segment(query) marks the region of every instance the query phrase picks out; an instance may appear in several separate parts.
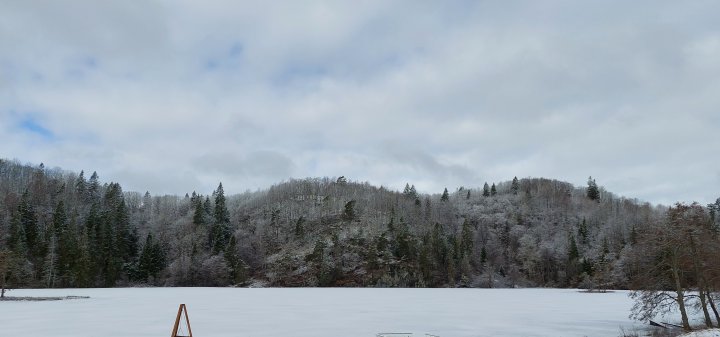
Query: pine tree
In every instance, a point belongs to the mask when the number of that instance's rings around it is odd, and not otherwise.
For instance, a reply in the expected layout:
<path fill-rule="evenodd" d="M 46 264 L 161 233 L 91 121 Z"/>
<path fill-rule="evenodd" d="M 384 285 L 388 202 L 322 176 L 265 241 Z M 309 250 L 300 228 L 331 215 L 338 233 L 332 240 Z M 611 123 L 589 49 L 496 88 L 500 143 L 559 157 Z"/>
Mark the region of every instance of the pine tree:
<path fill-rule="evenodd" d="M 512 181 L 511 188 L 512 193 L 515 195 L 517 195 L 519 190 L 519 182 L 517 177 L 515 176 Z"/>
<path fill-rule="evenodd" d="M 67 217 L 65 210 L 64 203 L 61 199 L 57 205 L 53 214 L 51 240 L 48 249 L 49 250 L 48 254 L 55 249 L 55 255 L 52 260 L 55 263 L 52 284 L 47 286 L 54 286 L 55 282 L 60 280 L 67 272 L 68 267 L 61 264 L 62 263 L 67 263 L 71 255 L 69 251 L 73 249 L 70 242 L 68 242 L 69 233 L 68 234 Z M 46 264 L 48 261 L 48 257 L 46 254 Z"/>
<path fill-rule="evenodd" d="M 230 226 L 230 219 L 229 212 L 227 208 L 222 183 L 220 183 L 217 189 L 214 193 L 215 197 L 214 219 L 213 234 L 214 244 L 213 248 L 216 253 L 224 251 L 231 235 Z"/>
<path fill-rule="evenodd" d="M 148 233 L 138 262 L 137 279 L 144 281 L 151 277 L 156 278 L 159 273 L 165 268 L 165 254 L 163 249 L 161 243 L 153 238 L 152 233 Z"/>
<path fill-rule="evenodd" d="M 591 200 L 600 202 L 599 201 L 600 197 L 600 193 L 597 185 L 594 179 L 590 176 L 588 179 L 587 197 Z"/>
<path fill-rule="evenodd" d="M 35 257 L 39 247 L 39 233 L 37 219 L 34 206 L 30 203 L 30 199 L 28 191 L 25 191 L 22 196 L 18 205 L 17 211 L 19 223 L 23 230 L 25 236 L 24 240 L 27 244 L 28 252 Z"/>
<path fill-rule="evenodd" d="M 413 183 L 410 188 L 410 194 L 411 198 L 417 199 L 418 198 L 418 194 L 416 189 Z"/>
<path fill-rule="evenodd" d="M 9 235 L 7 242 L 10 249 L 14 253 L 23 257 L 26 257 L 28 252 L 27 241 L 27 237 L 26 232 L 21 219 L 20 212 L 14 212 L 11 217 Z"/>
<path fill-rule="evenodd" d="M 143 197 L 143 201 L 142 206 L 143 211 L 150 213 L 152 210 L 152 197 L 148 190 L 146 192 Z"/>
<path fill-rule="evenodd" d="M 76 221 L 76 217 L 73 217 L 64 231 L 58 231 L 56 226 L 56 232 L 59 232 L 58 241 L 58 278 L 61 286 L 65 287 L 70 286 L 79 286 L 73 281 L 77 280 L 77 276 L 75 273 L 75 266 L 79 261 L 79 238 Z"/>
<path fill-rule="evenodd" d="M 80 200 L 84 200 L 87 190 L 87 182 L 85 179 L 84 175 L 84 171 L 81 171 L 77 179 L 75 186 L 77 195 Z"/>
<path fill-rule="evenodd" d="M 229 242 L 224 252 L 224 258 L 227 265 L 228 266 L 229 278 L 233 284 L 237 284 L 243 282 L 246 277 L 246 271 L 244 263 L 240 257 L 238 250 L 237 243 L 235 236 L 231 235 Z"/>
<path fill-rule="evenodd" d="M 99 199 L 100 187 L 99 178 L 98 173 L 94 171 L 90 178 L 88 182 L 87 191 L 87 197 L 88 197 L 87 201 L 91 201 Z"/>
<path fill-rule="evenodd" d="M 199 227 L 204 225 L 205 223 L 206 212 L 202 202 L 201 197 L 196 197 L 192 202 L 194 205 L 193 223 L 194 225 Z"/>
<path fill-rule="evenodd" d="M 495 184 L 493 183 L 490 190 L 490 194 L 491 196 L 495 196 L 497 194 L 497 190 Z"/>
<path fill-rule="evenodd" d="M 569 239 L 568 254 L 568 260 L 571 261 L 575 261 L 579 259 L 579 250 L 574 237 L 573 235 L 570 235 Z"/>
<path fill-rule="evenodd" d="M 581 244 L 587 244 L 588 242 L 588 230 L 586 220 L 584 217 L 580 223 L 579 221 L 578 228 L 578 236 L 580 240 Z"/>
<path fill-rule="evenodd" d="M 631 229 L 630 236 L 630 241 L 631 245 L 633 245 L 637 244 L 638 240 L 638 233 L 634 224 Z"/>
<path fill-rule="evenodd" d="M 449 194 L 447 188 L 445 188 L 440 200 L 443 202 L 447 202 L 449 199 Z"/>
<path fill-rule="evenodd" d="M 354 200 L 350 200 L 345 204 L 343 214 L 343 218 L 348 221 L 350 221 L 354 220 L 356 216 L 355 211 L 355 205 L 356 201 Z"/>
<path fill-rule="evenodd" d="M 303 239 L 305 234 L 305 230 L 304 226 L 305 220 L 304 216 L 300 216 L 296 222 L 294 232 L 296 239 Z"/>
<path fill-rule="evenodd" d="M 465 256 L 471 255 L 473 246 L 472 227 L 470 223 L 466 218 L 463 223 L 462 227 L 461 236 L 461 253 Z"/>
<path fill-rule="evenodd" d="M 59 237 L 67 230 L 67 217 L 65 209 L 64 203 L 61 199 L 57 205 L 53 214 L 53 221 L 52 221 L 56 236 Z"/>
<path fill-rule="evenodd" d="M 490 195 L 490 188 L 487 182 L 485 182 L 483 187 L 483 191 L 482 195 L 485 197 L 489 197 Z"/>

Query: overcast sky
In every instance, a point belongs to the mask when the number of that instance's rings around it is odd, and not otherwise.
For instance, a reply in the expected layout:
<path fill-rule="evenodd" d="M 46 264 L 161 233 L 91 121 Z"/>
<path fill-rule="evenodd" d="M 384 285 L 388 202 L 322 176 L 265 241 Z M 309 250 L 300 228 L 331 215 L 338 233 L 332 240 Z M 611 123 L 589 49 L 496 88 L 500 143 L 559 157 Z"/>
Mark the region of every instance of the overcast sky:
<path fill-rule="evenodd" d="M 669 203 L 680 200 L 708 203 L 720 196 L 720 4 L 716 1 L 302 1 L 275 2 L 259 1 L 103 1 L 5 0 L 0 3 L 0 157 L 76 171 L 97 171 L 103 181 L 119 181 L 124 189 L 161 194 L 209 193 L 222 181 L 228 194 L 263 188 L 290 178 L 341 176 L 401 190 L 407 181 L 426 194 L 508 180 L 514 176 L 555 178 L 584 187 L 590 174 L 610 192 L 655 203 Z"/>

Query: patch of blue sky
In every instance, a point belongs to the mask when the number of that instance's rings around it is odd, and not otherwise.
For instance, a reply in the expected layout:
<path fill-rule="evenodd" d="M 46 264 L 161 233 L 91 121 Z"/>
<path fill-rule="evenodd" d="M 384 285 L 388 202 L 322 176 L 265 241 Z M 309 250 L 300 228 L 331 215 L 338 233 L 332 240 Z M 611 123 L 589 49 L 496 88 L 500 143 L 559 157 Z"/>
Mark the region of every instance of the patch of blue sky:
<path fill-rule="evenodd" d="M 238 42 L 232 44 L 228 50 L 227 55 L 230 58 L 237 58 L 241 56 L 243 54 L 244 48 L 242 44 Z"/>
<path fill-rule="evenodd" d="M 47 141 L 52 141 L 57 139 L 55 133 L 41 124 L 38 120 L 31 116 L 27 116 L 22 118 L 17 125 L 19 129 L 25 132 L 36 135 L 43 139 Z"/>
<path fill-rule="evenodd" d="M 214 56 L 209 57 L 204 60 L 203 68 L 207 71 L 214 71 L 220 69 L 230 69 L 239 67 L 240 61 L 244 51 L 244 48 L 242 44 L 238 42 L 232 44 L 223 52 L 219 53 Z"/>
<path fill-rule="evenodd" d="M 281 70 L 271 79 L 271 83 L 276 86 L 280 87 L 293 86 L 299 83 L 301 84 L 321 79 L 328 76 L 330 72 L 328 68 L 318 65 L 292 65 Z"/>
<path fill-rule="evenodd" d="M 45 75 L 44 75 L 38 71 L 28 67 L 23 67 L 23 66 L 10 61 L 4 61 L 0 63 L 0 82 L 13 83 L 11 82 L 28 81 L 38 83 L 45 81 Z"/>
<path fill-rule="evenodd" d="M 64 72 L 66 79 L 76 80 L 80 80 L 85 79 L 88 74 L 93 71 L 97 70 L 99 64 L 97 58 L 91 55 L 84 55 L 72 59 L 67 67 Z"/>
<path fill-rule="evenodd" d="M 79 63 L 87 68 L 93 68 L 93 69 L 98 67 L 98 62 L 96 58 L 92 56 L 85 56 L 81 58 Z"/>

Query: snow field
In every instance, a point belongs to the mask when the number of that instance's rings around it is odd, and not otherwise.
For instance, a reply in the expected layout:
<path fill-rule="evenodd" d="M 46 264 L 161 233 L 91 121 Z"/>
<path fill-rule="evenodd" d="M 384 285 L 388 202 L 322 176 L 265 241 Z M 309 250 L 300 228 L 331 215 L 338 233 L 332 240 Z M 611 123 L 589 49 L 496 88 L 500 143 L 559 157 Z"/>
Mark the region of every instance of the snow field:
<path fill-rule="evenodd" d="M 444 337 L 485 336 L 619 336 L 621 326 L 627 331 L 644 328 L 643 324 L 627 319 L 632 302 L 625 291 L 602 293 L 583 293 L 570 289 L 373 289 L 351 288 L 115 288 L 111 289 L 62 289 L 12 290 L 8 296 L 91 296 L 87 299 L 34 302 L 0 302 L 0 337 L 25 336 L 30 337 L 53 336 L 62 337 L 101 336 L 105 337 L 136 336 L 169 336 L 180 303 L 186 303 L 194 337 L 250 336 L 255 337 L 337 337 L 374 337 L 377 333 L 410 332 L 422 337 L 426 333 Z"/>

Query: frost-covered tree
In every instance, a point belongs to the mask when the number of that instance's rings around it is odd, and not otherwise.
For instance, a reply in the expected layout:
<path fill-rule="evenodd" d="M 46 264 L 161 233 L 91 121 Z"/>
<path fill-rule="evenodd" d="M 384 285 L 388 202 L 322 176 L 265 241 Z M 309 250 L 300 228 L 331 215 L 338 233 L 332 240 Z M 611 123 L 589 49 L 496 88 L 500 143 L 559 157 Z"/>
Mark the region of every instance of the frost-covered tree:
<path fill-rule="evenodd" d="M 600 197 L 600 194 L 599 189 L 595 181 L 596 180 L 589 176 L 587 184 L 588 185 L 586 193 L 587 197 L 591 200 L 595 201 L 599 201 Z"/>
<path fill-rule="evenodd" d="M 449 194 L 447 188 L 445 188 L 441 196 L 440 200 L 444 202 L 450 201 L 449 200 Z"/>

